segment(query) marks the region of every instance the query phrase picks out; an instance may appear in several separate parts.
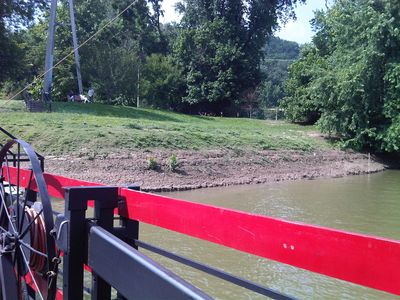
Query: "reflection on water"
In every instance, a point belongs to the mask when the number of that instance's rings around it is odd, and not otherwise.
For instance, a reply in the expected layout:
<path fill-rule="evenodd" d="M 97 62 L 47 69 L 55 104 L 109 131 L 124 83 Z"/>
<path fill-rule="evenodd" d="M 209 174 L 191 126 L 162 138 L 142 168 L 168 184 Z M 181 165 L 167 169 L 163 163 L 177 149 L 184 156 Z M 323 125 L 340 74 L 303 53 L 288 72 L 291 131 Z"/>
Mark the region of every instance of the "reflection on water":
<path fill-rule="evenodd" d="M 377 174 L 336 179 L 326 179 L 278 183 L 271 184 L 207 189 L 183 192 L 165 193 L 167 196 L 281 218 L 288 220 L 308 223 L 350 231 L 381 236 L 400 240 L 400 188 L 398 184 L 400 180 L 400 171 L 387 171 Z M 141 223 L 140 239 L 179 254 L 205 263 L 301 299 L 399 299 L 394 296 L 313 273 L 213 244 Z M 259 295 L 251 292 L 153 254 L 143 250 L 147 254 L 184 278 L 218 299 L 264 299 Z"/>

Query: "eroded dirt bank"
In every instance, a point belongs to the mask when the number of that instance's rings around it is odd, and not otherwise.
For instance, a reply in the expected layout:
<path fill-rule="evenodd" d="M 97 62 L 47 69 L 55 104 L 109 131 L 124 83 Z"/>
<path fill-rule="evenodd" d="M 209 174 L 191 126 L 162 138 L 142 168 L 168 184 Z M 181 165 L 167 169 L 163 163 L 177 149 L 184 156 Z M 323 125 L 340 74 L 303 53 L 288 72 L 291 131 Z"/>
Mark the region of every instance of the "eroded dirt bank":
<path fill-rule="evenodd" d="M 139 184 L 144 191 L 168 191 L 243 184 L 250 184 L 289 180 L 322 178 L 323 177 L 338 177 L 376 172 L 384 170 L 386 166 L 373 158 L 368 159 L 368 155 L 357 153 L 332 150 L 311 152 L 287 151 L 240 151 L 216 150 L 214 151 L 168 151 L 134 152 L 124 155 L 109 155 L 105 157 L 77 157 L 69 156 L 57 157 L 47 156 L 45 165 L 48 172 L 79 179 L 113 185 L 128 185 L 134 183 Z M 176 154 L 178 166 L 174 172 L 169 169 L 170 156 Z M 148 170 L 150 156 L 159 166 L 157 170 Z"/>

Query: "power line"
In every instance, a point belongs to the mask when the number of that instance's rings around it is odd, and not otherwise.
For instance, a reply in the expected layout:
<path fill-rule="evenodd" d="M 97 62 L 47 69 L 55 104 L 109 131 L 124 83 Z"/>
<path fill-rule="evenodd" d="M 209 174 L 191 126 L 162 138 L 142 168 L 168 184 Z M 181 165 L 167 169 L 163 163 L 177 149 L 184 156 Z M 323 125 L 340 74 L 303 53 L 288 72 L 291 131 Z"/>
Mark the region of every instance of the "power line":
<path fill-rule="evenodd" d="M 14 99 L 33 85 L 38 79 L 42 78 L 49 72 L 55 68 L 59 65 L 69 57 L 74 54 L 75 51 L 78 50 L 85 45 L 95 37 L 107 27 L 110 25 L 125 12 L 132 6 L 134 5 L 137 0 L 135 0 L 129 4 L 126 8 L 121 11 L 113 18 L 87 39 L 77 47 L 73 49 L 70 53 L 65 56 L 52 67 L 41 74 L 32 82 L 25 87 L 13 96 L 7 100 L 4 104 L 5 105 L 10 101 Z"/>

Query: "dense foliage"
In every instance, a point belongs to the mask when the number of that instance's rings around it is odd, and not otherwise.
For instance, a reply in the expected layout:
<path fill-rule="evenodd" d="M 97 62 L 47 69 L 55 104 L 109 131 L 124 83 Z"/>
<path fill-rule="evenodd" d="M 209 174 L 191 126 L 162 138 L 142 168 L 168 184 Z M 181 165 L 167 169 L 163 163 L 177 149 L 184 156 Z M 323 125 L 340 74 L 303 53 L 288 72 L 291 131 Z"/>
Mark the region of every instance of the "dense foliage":
<path fill-rule="evenodd" d="M 317 12 L 314 22 L 316 33 L 312 44 L 303 50 L 300 60 L 290 67 L 290 78 L 287 84 L 288 95 L 283 104 L 288 118 L 294 121 L 314 121 L 319 118 L 318 125 L 325 132 L 338 135 L 346 145 L 359 149 L 364 148 L 392 152 L 400 149 L 400 2 L 387 0 L 337 0 L 332 7 L 325 12 Z"/>
<path fill-rule="evenodd" d="M 161 26 L 159 22 L 160 8 L 157 0 L 153 0 L 148 4 L 145 0 L 137 1 L 119 18 L 114 22 L 108 24 L 112 18 L 129 5 L 132 1 L 118 0 L 113 1 L 97 0 L 76 0 L 75 5 L 75 13 L 78 38 L 81 43 L 107 24 L 109 25 L 79 50 L 83 82 L 85 93 L 91 85 L 95 90 L 97 101 L 133 105 L 141 94 L 138 82 L 145 66 L 146 57 L 156 52 L 165 53 L 167 48 L 166 42 L 160 32 Z M 4 93 L 11 93 L 37 78 L 43 72 L 48 22 L 48 8 L 42 11 L 43 6 L 34 5 L 35 11 L 38 16 L 37 21 L 32 24 L 24 22 L 24 30 L 16 31 L 11 28 L 6 28 L 7 33 L 12 36 L 12 46 L 2 43 L 0 49 L 13 54 L 12 58 L 19 64 L 15 63 L 12 70 L 18 70 L 9 76 L 0 79 L 0 83 Z M 53 88 L 52 95 L 54 100 L 66 101 L 66 94 L 73 92 L 77 94 L 76 74 L 73 55 L 69 57 L 53 70 Z M 57 21 L 54 56 L 55 63 L 72 52 L 72 40 L 70 24 L 69 6 L 67 1 L 59 2 L 57 10 Z M 37 80 L 30 90 L 37 98 L 42 86 L 42 80 Z M 10 57 L 1 61 L 8 66 L 13 65 Z"/>
<path fill-rule="evenodd" d="M 279 20 L 284 21 L 293 16 L 293 6 L 306 0 L 277 0 L 273 1 L 251 0 L 208 1 L 198 0 L 188 0 L 178 4 L 183 20 L 178 24 L 160 24 L 161 0 L 138 0 L 115 21 L 79 50 L 83 82 L 85 93 L 91 85 L 95 91 L 95 101 L 128 105 L 143 105 L 195 113 L 201 112 L 234 115 L 256 99 L 262 82 L 267 77 L 261 70 L 260 64 L 265 53 L 265 46 L 267 39 L 277 27 Z M 48 22 L 48 7 L 44 9 L 45 0 L 30 1 L 6 1 L 1 3 L 2 21 L 0 28 L 0 37 L 4 37 L 0 46 L 2 70 L 0 77 L 0 86 L 3 93 L 11 94 L 37 79 L 29 91 L 38 98 L 43 85 L 40 76 L 43 72 Z M 131 4 L 131 0 L 75 0 L 75 14 L 78 38 L 81 43 L 109 22 L 117 14 Z M 77 93 L 76 74 L 73 55 L 69 57 L 53 70 L 53 100 L 66 101 L 66 94 Z M 60 1 L 58 7 L 54 58 L 56 62 L 72 52 L 72 42 L 68 1 Z M 36 22 L 30 24 L 34 13 Z M 264 65 L 262 70 L 273 69 Z M 21 30 L 13 29 L 22 24 Z"/>
<path fill-rule="evenodd" d="M 42 0 L 23 1 L 3 0 L 0 3 L 0 79 L 0 83 L 8 79 L 18 77 L 21 66 L 20 60 L 23 55 L 23 49 L 19 46 L 20 41 L 17 37 L 17 32 L 20 27 L 29 25 L 32 21 L 37 11 L 45 7 L 46 1 Z"/>
<path fill-rule="evenodd" d="M 267 40 L 278 25 L 278 21 L 293 16 L 293 4 L 304 2 L 303 0 L 287 0 L 271 1 L 255 0 L 251 1 L 235 0 L 226 1 L 216 0 L 205 1 L 201 0 L 187 0 L 179 4 L 178 8 L 183 12 L 182 29 L 175 50 L 175 56 L 183 70 L 187 85 L 187 92 L 183 100 L 202 109 L 211 111 L 232 113 L 245 103 L 251 101 L 247 96 L 254 94 L 261 81 L 260 62 L 264 55 L 263 50 Z"/>

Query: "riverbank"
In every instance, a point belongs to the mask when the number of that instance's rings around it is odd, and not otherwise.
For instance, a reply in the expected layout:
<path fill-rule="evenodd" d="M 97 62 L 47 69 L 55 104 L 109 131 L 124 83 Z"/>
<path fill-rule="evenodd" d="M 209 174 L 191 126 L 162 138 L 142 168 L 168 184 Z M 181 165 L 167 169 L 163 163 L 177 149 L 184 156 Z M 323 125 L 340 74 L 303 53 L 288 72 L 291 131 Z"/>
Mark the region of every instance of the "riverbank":
<path fill-rule="evenodd" d="M 369 159 L 368 155 L 359 153 L 334 150 L 300 151 L 282 150 L 278 151 L 268 150 L 241 151 L 237 150 L 175 151 L 177 165 L 174 171 L 170 170 L 171 151 L 163 150 L 141 152 L 136 151 L 123 155 L 114 155 L 90 157 L 67 156 L 46 156 L 46 171 L 65 176 L 112 185 L 129 185 L 135 183 L 140 185 L 143 191 L 170 191 L 245 184 L 257 184 L 290 180 L 343 177 L 349 175 L 357 175 L 382 171 L 387 167 L 373 157 Z M 153 169 L 149 169 L 150 159 L 157 165 Z"/>
<path fill-rule="evenodd" d="M 168 191 L 243 184 L 250 184 L 302 179 L 311 179 L 325 177 L 335 177 L 381 171 L 386 167 L 375 159 L 369 160 L 367 155 L 336 150 L 333 145 L 320 134 L 315 126 L 302 126 L 279 121 L 216 117 L 195 116 L 160 110 L 97 104 L 64 103 L 54 102 L 52 113 L 30 113 L 26 111 L 22 101 L 11 101 L 0 106 L 2 115 L 1 126 L 19 138 L 24 139 L 33 146 L 35 150 L 46 157 L 46 171 L 70 177 L 113 185 L 138 184 L 146 191 Z M 176 157 L 176 169 L 171 171 L 171 157 Z"/>

